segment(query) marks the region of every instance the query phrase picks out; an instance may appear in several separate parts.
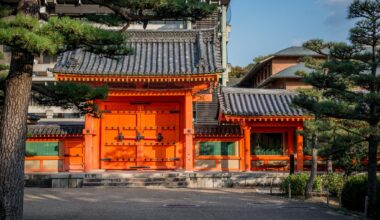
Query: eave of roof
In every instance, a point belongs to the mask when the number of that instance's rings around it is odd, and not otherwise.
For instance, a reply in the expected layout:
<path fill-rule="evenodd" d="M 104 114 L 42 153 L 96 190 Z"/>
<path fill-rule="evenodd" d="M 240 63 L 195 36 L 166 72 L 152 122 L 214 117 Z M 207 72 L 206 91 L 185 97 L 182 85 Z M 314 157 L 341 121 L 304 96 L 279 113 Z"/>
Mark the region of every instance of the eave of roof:
<path fill-rule="evenodd" d="M 239 137 L 243 136 L 243 134 L 240 125 L 231 125 L 227 124 L 229 125 L 195 125 L 194 129 L 195 131 L 195 136 L 198 137 Z"/>
<path fill-rule="evenodd" d="M 47 137 L 79 137 L 83 136 L 83 133 L 84 125 L 69 125 L 49 124 L 38 124 L 34 125 L 28 125 L 28 138 Z"/>
<path fill-rule="evenodd" d="M 245 81 L 252 77 L 254 75 L 255 75 L 258 70 L 273 59 L 274 57 L 275 56 L 271 56 L 261 61 L 250 69 L 246 75 L 242 78 L 238 84 L 235 85 L 238 87 L 243 86 Z"/>
<path fill-rule="evenodd" d="M 292 98 L 298 94 L 291 91 L 284 90 L 262 89 L 249 89 L 226 87 L 221 88 L 221 93 L 219 97 L 220 101 L 220 106 L 222 113 L 226 116 L 253 117 L 302 117 L 305 113 L 302 109 L 293 107 L 292 104 Z"/>
<path fill-rule="evenodd" d="M 303 78 L 295 73 L 300 72 L 304 72 L 309 73 L 313 71 L 311 68 L 306 67 L 304 63 L 299 63 L 299 64 L 289 67 L 269 77 L 256 86 L 258 87 L 256 88 L 261 88 L 268 84 L 269 83 L 277 79 L 301 79 Z"/>

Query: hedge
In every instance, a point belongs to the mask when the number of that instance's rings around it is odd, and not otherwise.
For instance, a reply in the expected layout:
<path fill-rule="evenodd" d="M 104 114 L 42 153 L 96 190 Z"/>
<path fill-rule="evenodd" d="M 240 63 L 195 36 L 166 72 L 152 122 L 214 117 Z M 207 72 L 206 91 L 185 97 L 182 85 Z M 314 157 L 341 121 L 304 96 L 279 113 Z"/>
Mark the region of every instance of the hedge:
<path fill-rule="evenodd" d="M 280 185 L 280 190 L 287 194 L 289 193 L 288 190 L 288 185 L 290 181 L 291 185 L 291 194 L 294 195 L 304 195 L 307 182 L 309 178 L 309 174 L 305 173 L 299 173 L 301 174 L 296 174 L 290 175 L 284 179 L 283 180 Z M 314 191 L 321 191 L 322 189 L 322 179 L 318 176 L 316 176 L 316 178 L 315 182 L 313 186 Z"/>
<path fill-rule="evenodd" d="M 367 184 L 368 180 L 366 175 L 355 175 L 357 176 L 353 176 L 349 177 L 344 186 L 342 192 L 342 206 L 347 209 L 362 212 L 364 212 L 365 203 L 365 199 L 367 192 Z M 377 182 L 377 203 L 376 207 L 380 207 L 380 177 L 378 177 Z M 380 219 L 380 210 L 376 209 L 376 213 L 372 213 L 372 216 L 376 216 L 376 219 Z"/>

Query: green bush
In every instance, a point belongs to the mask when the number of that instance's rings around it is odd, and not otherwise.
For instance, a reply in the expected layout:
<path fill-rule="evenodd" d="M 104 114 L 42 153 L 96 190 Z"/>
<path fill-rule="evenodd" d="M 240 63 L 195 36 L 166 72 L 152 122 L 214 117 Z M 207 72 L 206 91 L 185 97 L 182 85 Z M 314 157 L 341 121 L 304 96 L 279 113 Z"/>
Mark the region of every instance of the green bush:
<path fill-rule="evenodd" d="M 364 212 L 365 201 L 365 197 L 367 192 L 367 176 L 363 175 L 356 175 L 358 176 L 353 176 L 349 177 L 344 186 L 342 192 L 342 204 L 344 208 L 361 212 Z M 377 203 L 378 201 L 377 207 L 380 207 L 380 190 L 377 190 Z M 380 214 L 379 210 L 376 210 L 377 213 L 373 213 L 374 216 L 376 216 L 376 219 L 380 219 Z M 377 182 L 377 189 L 380 189 L 380 177 L 378 177 Z"/>
<path fill-rule="evenodd" d="M 336 196 L 342 191 L 344 184 L 345 180 L 342 174 L 331 173 L 326 175 L 321 176 L 323 188 L 326 190 L 328 189 L 331 195 Z"/>
<path fill-rule="evenodd" d="M 289 181 L 291 184 L 291 194 L 294 195 L 304 195 L 305 189 L 309 178 L 309 174 L 305 173 L 299 173 L 301 174 L 296 174 L 290 175 L 281 182 L 280 186 L 280 190 L 285 193 L 288 194 L 288 187 Z M 322 188 L 322 181 L 321 179 L 318 175 L 313 186 L 314 191 L 320 191 Z"/>

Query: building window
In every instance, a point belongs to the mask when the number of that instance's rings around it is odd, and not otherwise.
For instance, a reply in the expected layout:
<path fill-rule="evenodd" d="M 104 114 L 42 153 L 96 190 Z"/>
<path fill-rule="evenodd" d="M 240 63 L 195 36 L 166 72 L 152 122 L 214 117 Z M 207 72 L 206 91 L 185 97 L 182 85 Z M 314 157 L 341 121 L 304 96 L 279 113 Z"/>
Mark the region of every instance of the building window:
<path fill-rule="evenodd" d="M 283 155 L 283 134 L 281 133 L 253 133 L 251 136 L 251 154 L 254 155 Z"/>
<path fill-rule="evenodd" d="M 236 143 L 234 142 L 200 142 L 200 156 L 235 156 L 236 154 Z"/>
<path fill-rule="evenodd" d="M 58 142 L 26 142 L 26 153 L 25 151 L 26 156 L 59 156 L 59 147 Z"/>

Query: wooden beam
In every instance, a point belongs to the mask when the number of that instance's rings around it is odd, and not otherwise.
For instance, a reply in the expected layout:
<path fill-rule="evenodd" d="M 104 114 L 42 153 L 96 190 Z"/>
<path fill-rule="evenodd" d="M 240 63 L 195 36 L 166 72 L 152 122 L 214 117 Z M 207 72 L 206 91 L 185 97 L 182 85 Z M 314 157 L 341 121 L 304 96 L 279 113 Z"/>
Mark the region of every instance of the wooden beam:
<path fill-rule="evenodd" d="M 303 158 L 303 136 L 299 134 L 297 134 L 296 139 L 296 145 L 297 167 L 297 171 L 299 172 L 303 171 L 303 167 L 304 163 Z M 297 127 L 297 133 L 303 130 L 303 128 L 304 127 L 301 126 Z"/>
<path fill-rule="evenodd" d="M 185 170 L 188 171 L 193 171 L 194 165 L 194 159 L 193 140 L 193 136 L 194 132 L 193 125 L 193 112 L 192 93 L 190 92 L 189 91 L 185 97 L 185 103 L 184 101 L 185 107 L 185 114 L 184 112 L 185 118 L 184 131 L 185 141 L 184 145 L 185 153 Z"/>

